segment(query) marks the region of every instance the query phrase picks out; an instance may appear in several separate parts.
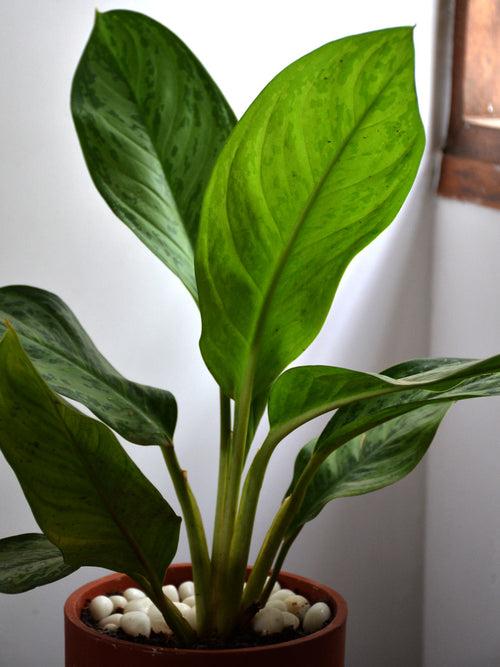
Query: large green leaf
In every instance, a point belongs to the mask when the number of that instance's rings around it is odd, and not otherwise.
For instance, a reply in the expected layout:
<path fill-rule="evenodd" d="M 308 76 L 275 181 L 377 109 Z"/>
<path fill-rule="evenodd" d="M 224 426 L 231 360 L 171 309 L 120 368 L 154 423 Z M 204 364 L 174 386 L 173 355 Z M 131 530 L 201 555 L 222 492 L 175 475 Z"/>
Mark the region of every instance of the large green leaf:
<path fill-rule="evenodd" d="M 104 567 L 125 573 L 144 582 L 162 581 L 165 570 L 175 554 L 179 534 L 180 520 L 157 490 L 142 474 L 106 426 L 82 414 L 52 392 L 37 372 L 22 348 L 13 330 L 9 329 L 0 342 L 0 448 L 17 476 L 36 520 L 45 535 L 61 552 L 66 563 L 73 568 L 85 565 Z"/>
<path fill-rule="evenodd" d="M 235 122 L 235 117 L 215 83 L 184 43 L 165 27 L 144 15 L 129 11 L 115 10 L 96 15 L 95 25 L 74 77 L 71 101 L 73 117 L 89 172 L 98 190 L 118 217 L 182 280 L 193 296 L 197 298 L 193 261 L 193 250 L 197 236 L 202 196 L 215 159 Z"/>
<path fill-rule="evenodd" d="M 453 402 L 477 397 L 500 395 L 500 356 L 480 362 L 461 361 L 456 359 L 417 359 L 400 364 L 383 372 L 384 376 L 414 383 L 423 378 L 440 377 L 448 368 L 449 379 L 455 373 L 469 369 L 469 373 L 457 383 L 451 382 L 450 387 L 437 390 L 417 388 L 366 398 L 339 408 L 318 438 L 305 446 L 298 455 L 292 483 L 287 494 L 292 490 L 313 453 L 325 457 L 308 486 L 306 496 L 300 511 L 289 528 L 290 532 L 318 514 L 327 502 L 335 498 L 367 493 L 396 482 L 410 472 L 425 454 L 440 423 Z"/>
<path fill-rule="evenodd" d="M 44 535 L 31 533 L 8 537 L 0 540 L 0 592 L 10 594 L 25 592 L 39 586 L 47 584 L 62 578 L 72 573 L 76 569 L 65 563 L 60 550 L 48 540 Z"/>
<path fill-rule="evenodd" d="M 9 286 L 0 289 L 0 335 L 4 329 L 2 321 L 9 320 L 18 332 L 23 345 L 38 371 L 53 390 L 85 405 L 99 418 L 131 442 L 147 445 L 164 443 L 172 438 L 177 418 L 177 407 L 174 397 L 169 392 L 128 381 L 116 371 L 98 351 L 69 308 L 55 295 L 40 289 L 26 286 Z"/>
<path fill-rule="evenodd" d="M 321 464 L 309 485 L 299 512 L 289 529 L 289 533 L 293 533 L 305 523 L 315 518 L 327 503 L 337 498 L 365 494 L 395 483 L 411 472 L 423 457 L 431 443 L 438 427 L 452 403 L 436 403 L 412 411 L 382 424 L 356 437 L 335 451 Z M 293 487 L 315 450 L 316 439 L 306 445 L 299 453 L 295 465 Z"/>
<path fill-rule="evenodd" d="M 500 355 L 478 362 L 463 361 L 464 378 L 458 383 L 451 381 L 449 387 L 438 390 L 438 383 L 428 390 L 424 387 L 394 392 L 389 394 L 372 397 L 341 407 L 332 417 L 318 439 L 317 451 L 327 452 L 332 451 L 355 436 L 389 420 L 421 407 L 440 402 L 450 402 L 472 398 L 500 395 Z M 449 369 L 460 366 L 460 361 L 436 358 L 411 360 L 386 370 L 383 374 L 393 378 L 414 380 L 419 378 L 419 370 L 424 369 L 423 374 L 427 377 L 438 375 L 443 362 Z"/>
<path fill-rule="evenodd" d="M 423 389 L 437 392 L 448 390 L 466 379 L 473 379 L 483 375 L 500 373 L 500 355 L 483 360 L 474 360 L 443 358 L 439 359 L 421 359 L 406 363 L 389 371 L 393 373 L 404 372 L 403 376 L 393 376 L 361 372 L 343 368 L 322 366 L 306 366 L 292 368 L 281 375 L 273 385 L 269 402 L 269 418 L 272 429 L 287 431 L 315 417 L 343 406 L 370 398 L 392 394 L 402 395 L 406 392 Z"/>
<path fill-rule="evenodd" d="M 204 200 L 196 263 L 203 327 L 200 347 L 207 365 L 227 395 L 238 397 L 244 386 L 255 382 L 254 394 L 262 393 L 285 366 L 307 347 L 322 326 L 341 277 L 350 260 L 393 220 L 413 183 L 425 142 L 414 86 L 414 55 L 411 28 L 395 28 L 342 39 L 325 45 L 284 69 L 261 93 L 238 124 L 218 158 Z"/>

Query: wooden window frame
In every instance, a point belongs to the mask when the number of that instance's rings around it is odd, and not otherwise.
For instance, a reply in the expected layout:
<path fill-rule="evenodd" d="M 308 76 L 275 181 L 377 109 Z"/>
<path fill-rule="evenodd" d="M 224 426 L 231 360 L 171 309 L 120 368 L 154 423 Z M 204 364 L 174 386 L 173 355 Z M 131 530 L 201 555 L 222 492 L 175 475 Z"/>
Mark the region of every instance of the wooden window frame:
<path fill-rule="evenodd" d="M 464 106 L 464 94 L 466 43 L 468 20 L 469 0 L 456 0 L 455 15 L 452 90 L 449 126 L 447 140 L 443 155 L 438 191 L 441 195 L 475 202 L 484 205 L 500 209 L 500 129 L 472 124 L 465 119 Z"/>

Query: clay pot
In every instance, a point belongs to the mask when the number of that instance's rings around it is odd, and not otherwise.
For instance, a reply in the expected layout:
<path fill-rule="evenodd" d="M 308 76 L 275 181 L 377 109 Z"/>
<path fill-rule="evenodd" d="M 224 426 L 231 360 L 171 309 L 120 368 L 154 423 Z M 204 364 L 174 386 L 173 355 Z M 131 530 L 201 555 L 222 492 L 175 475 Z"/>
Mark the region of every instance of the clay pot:
<path fill-rule="evenodd" d="M 101 578 L 77 589 L 67 600 L 65 606 L 65 667 L 191 667 L 280 667 L 309 667 L 343 667 L 347 606 L 345 600 L 335 591 L 310 580 L 283 571 L 279 579 L 282 586 L 294 590 L 308 598 L 311 602 L 326 601 L 335 613 L 330 623 L 320 631 L 295 640 L 272 645 L 247 648 L 216 650 L 175 649 L 154 647 L 116 639 L 92 629 L 80 620 L 80 612 L 89 599 L 100 594 L 108 594 L 136 585 L 127 575 L 115 574 Z M 168 569 L 166 583 L 178 585 L 183 581 L 191 579 L 191 566 L 187 564 L 175 564 Z"/>

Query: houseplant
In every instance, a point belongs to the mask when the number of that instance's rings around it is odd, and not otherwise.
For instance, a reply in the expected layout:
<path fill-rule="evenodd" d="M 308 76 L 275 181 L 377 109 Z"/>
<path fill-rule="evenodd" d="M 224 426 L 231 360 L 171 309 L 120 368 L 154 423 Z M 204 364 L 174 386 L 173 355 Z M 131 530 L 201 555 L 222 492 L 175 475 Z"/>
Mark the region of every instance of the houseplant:
<path fill-rule="evenodd" d="M 203 193 L 215 158 L 232 127 L 233 117 L 220 95 L 181 45 L 147 20 L 131 14 L 113 13 L 98 17 L 95 34 L 75 79 L 73 106 L 80 138 L 94 180 L 115 211 L 181 278 L 199 302 L 203 321 L 202 353 L 222 389 L 223 434 L 216 539 L 210 560 L 193 498 L 178 468 L 172 443 L 176 404 L 168 393 L 138 386 L 121 378 L 99 357 L 67 310 L 54 296 L 27 288 L 8 288 L 2 291 L 2 311 L 20 337 L 9 331 L 2 342 L 1 447 L 18 475 L 42 529 L 65 557 L 66 565 L 98 564 L 131 574 L 160 598 L 157 584 L 174 553 L 178 520 L 122 453 L 108 429 L 82 416 L 50 393 L 37 372 L 56 393 L 77 399 L 132 443 L 161 446 L 179 494 L 190 537 L 201 619 L 211 593 L 217 596 L 216 631 L 228 635 L 240 609 L 259 597 L 265 575 L 279 549 L 278 564 L 302 523 L 315 515 L 329 498 L 372 490 L 403 476 L 422 455 L 451 400 L 495 391 L 497 363 L 413 362 L 378 376 L 322 367 L 302 368 L 279 374 L 318 332 L 341 274 L 352 256 L 391 221 L 412 183 L 423 143 L 413 90 L 410 31 L 387 31 L 331 44 L 291 68 L 265 91 L 228 140 L 207 190 L 199 235 L 195 234 Z M 294 490 L 288 495 L 260 555 L 241 606 L 238 600 L 258 492 L 269 456 L 282 437 L 305 420 L 340 407 L 315 447 L 308 445 L 297 461 Z M 255 457 L 239 500 L 242 464 L 256 423 L 268 401 L 272 430 Z M 165 57 L 166 40 L 175 56 L 183 89 L 181 102 L 151 79 Z M 114 498 L 118 483 L 127 490 L 109 517 L 100 499 Z M 160 103 L 180 110 L 168 141 L 172 111 L 163 109 L 168 127 L 161 126 Z M 79 462 L 63 460 L 61 472 L 61 453 L 69 450 L 68 442 L 79 451 Z M 9 541 L 14 563 L 29 539 Z M 234 438 L 229 438 L 229 395 L 235 401 Z M 127 545 L 144 545 L 141 563 Z M 192 247 L 196 240 L 198 251 L 194 281 Z M 51 490 L 35 475 L 51 476 Z M 190 640 L 179 619 L 179 639 Z M 115 533 L 114 523 L 127 532 L 126 540 Z M 140 69 L 133 57 L 145 50 Z M 63 506 L 55 517 L 52 500 Z M 33 358 L 34 369 L 25 358 L 23 349 Z M 71 473 L 81 484 L 77 495 Z M 375 462 L 362 457 L 375 451 Z"/>

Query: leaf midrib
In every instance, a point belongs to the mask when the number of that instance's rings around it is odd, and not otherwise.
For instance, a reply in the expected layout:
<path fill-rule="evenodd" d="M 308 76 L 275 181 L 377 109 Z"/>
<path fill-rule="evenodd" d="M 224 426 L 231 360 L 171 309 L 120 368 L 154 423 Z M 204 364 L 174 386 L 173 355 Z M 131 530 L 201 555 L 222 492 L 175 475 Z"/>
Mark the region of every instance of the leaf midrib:
<path fill-rule="evenodd" d="M 280 278 L 302 226 L 305 222 L 309 213 L 314 205 L 325 182 L 328 178 L 344 152 L 349 142 L 371 111 L 377 100 L 384 91 L 406 66 L 411 59 L 411 57 L 403 61 L 402 65 L 392 74 L 378 91 L 370 103 L 355 123 L 345 139 L 338 153 L 331 159 L 322 176 L 308 198 L 286 244 L 273 272 L 264 299 L 260 313 L 256 321 L 253 332 L 250 338 L 248 357 L 249 361 L 244 378 L 253 378 L 262 340 L 261 333 L 271 306 L 271 302 L 278 286 Z"/>

